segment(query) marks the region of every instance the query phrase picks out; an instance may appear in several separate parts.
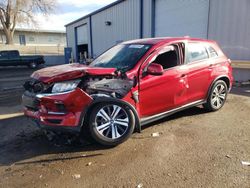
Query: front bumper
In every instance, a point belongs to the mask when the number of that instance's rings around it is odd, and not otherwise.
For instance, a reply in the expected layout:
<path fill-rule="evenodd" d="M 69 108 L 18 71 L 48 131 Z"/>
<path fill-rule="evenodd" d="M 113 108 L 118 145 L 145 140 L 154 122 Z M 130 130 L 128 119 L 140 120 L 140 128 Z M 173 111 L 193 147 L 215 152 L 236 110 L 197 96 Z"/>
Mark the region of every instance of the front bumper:
<path fill-rule="evenodd" d="M 79 88 L 72 91 L 64 93 L 56 94 L 40 94 L 36 95 L 27 91 L 23 95 L 22 99 L 24 108 L 24 114 L 34 120 L 41 128 L 50 129 L 62 129 L 71 130 L 73 129 L 80 130 L 82 124 L 84 108 L 85 110 L 90 103 L 94 100 L 87 94 Z"/>

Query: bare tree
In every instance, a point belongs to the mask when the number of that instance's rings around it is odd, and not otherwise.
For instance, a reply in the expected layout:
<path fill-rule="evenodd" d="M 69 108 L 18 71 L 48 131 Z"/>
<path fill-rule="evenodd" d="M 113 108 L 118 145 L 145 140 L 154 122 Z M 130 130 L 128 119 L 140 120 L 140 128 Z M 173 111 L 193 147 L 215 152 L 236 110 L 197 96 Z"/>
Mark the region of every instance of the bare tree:
<path fill-rule="evenodd" d="M 57 2 L 56 0 L 0 0 L 0 24 L 6 37 L 6 44 L 13 44 L 13 37 L 15 30 L 17 24 L 31 24 L 36 25 L 37 23 L 35 19 L 35 15 L 41 13 L 45 16 L 47 16 L 55 10 Z"/>

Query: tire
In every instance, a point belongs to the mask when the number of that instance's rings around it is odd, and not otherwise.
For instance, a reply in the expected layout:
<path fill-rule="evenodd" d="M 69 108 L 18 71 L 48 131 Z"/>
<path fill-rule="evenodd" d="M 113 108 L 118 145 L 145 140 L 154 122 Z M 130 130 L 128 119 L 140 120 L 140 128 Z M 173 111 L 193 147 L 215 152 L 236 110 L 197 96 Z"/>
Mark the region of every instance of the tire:
<path fill-rule="evenodd" d="M 38 67 L 37 63 L 35 62 L 31 62 L 29 65 L 30 68 L 34 69 Z"/>
<path fill-rule="evenodd" d="M 226 100 L 228 92 L 228 88 L 226 83 L 222 80 L 217 80 L 212 87 L 207 99 L 207 102 L 204 104 L 203 105 L 204 108 L 209 111 L 216 111 L 223 107 L 224 104 Z"/>
<path fill-rule="evenodd" d="M 102 145 L 109 146 L 115 146 L 120 144 L 127 140 L 130 137 L 134 130 L 135 126 L 135 118 L 133 113 L 131 109 L 126 105 L 122 104 L 118 102 L 111 102 L 107 103 L 101 103 L 94 106 L 89 118 L 89 131 L 91 135 L 92 138 L 97 142 Z"/>

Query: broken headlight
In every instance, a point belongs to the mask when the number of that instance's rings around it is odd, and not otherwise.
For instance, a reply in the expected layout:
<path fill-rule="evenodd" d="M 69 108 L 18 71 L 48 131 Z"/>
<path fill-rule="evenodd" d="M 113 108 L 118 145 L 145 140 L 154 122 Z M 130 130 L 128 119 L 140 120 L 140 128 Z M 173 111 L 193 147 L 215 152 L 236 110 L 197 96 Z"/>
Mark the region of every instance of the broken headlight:
<path fill-rule="evenodd" d="M 74 81 L 59 82 L 54 84 L 53 88 L 52 89 L 52 93 L 60 93 L 74 90 L 77 87 L 81 80 L 72 80 Z"/>

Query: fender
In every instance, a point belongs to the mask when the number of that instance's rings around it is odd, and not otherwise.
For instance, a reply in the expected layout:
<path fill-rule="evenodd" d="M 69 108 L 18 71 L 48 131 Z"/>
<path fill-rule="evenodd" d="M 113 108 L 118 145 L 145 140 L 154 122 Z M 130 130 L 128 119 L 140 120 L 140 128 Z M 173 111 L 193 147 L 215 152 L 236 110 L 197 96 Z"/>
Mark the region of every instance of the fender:
<path fill-rule="evenodd" d="M 228 87 L 228 93 L 230 90 L 230 78 L 226 75 L 221 75 L 217 77 L 216 77 L 210 85 L 206 96 L 206 101 L 208 98 L 212 88 L 216 81 L 221 80 L 226 81 L 223 79 L 227 79 L 226 83 Z"/>
<path fill-rule="evenodd" d="M 118 99 L 110 97 L 97 97 L 99 98 L 95 98 L 88 106 L 85 110 L 84 109 L 81 116 L 82 121 L 80 123 L 81 128 L 83 125 L 84 127 L 84 121 L 85 121 L 87 117 L 86 117 L 91 110 L 96 104 L 104 102 L 117 102 L 127 106 L 131 109 L 134 115 L 135 119 L 135 128 L 136 132 L 140 133 L 141 131 L 141 126 L 139 117 L 137 112 L 134 106 L 133 106 L 129 103 L 125 101 Z"/>

